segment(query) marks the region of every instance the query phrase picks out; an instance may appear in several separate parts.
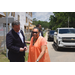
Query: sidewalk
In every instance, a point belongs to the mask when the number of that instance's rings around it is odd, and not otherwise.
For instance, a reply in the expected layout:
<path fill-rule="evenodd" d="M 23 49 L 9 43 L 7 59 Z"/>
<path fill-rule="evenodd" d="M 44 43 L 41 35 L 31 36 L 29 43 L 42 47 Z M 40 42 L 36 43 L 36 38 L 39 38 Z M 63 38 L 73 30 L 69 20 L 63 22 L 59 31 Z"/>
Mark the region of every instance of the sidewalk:
<path fill-rule="evenodd" d="M 46 31 L 46 34 L 44 38 L 46 39 L 47 42 L 47 38 L 48 34 Z"/>

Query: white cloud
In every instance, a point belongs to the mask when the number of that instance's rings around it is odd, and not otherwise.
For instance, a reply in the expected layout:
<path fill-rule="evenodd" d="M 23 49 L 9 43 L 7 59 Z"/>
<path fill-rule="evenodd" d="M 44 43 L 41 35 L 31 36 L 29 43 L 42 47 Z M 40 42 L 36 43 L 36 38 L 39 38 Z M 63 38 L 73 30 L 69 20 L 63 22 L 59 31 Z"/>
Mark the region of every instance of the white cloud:
<path fill-rule="evenodd" d="M 37 18 L 35 19 L 43 21 L 48 21 L 49 23 L 49 19 L 50 15 L 54 15 L 53 14 L 52 12 L 33 12 L 33 18 Z"/>

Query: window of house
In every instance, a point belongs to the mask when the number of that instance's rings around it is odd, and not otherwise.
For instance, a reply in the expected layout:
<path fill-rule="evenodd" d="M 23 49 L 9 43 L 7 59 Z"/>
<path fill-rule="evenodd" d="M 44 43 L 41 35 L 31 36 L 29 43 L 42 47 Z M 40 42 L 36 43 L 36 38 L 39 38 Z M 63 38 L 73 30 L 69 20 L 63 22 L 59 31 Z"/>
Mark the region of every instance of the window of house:
<path fill-rule="evenodd" d="M 27 22 L 27 16 L 26 18 L 26 24 Z"/>
<path fill-rule="evenodd" d="M 11 12 L 11 16 L 15 17 L 15 12 Z"/>
<path fill-rule="evenodd" d="M 13 12 L 11 12 L 11 16 L 13 16 Z"/>
<path fill-rule="evenodd" d="M 15 12 L 13 12 L 13 17 L 15 17 Z"/>
<path fill-rule="evenodd" d="M 31 18 L 32 16 L 32 11 L 31 13 Z"/>
<path fill-rule="evenodd" d="M 20 16 L 18 14 L 18 21 L 20 21 Z"/>

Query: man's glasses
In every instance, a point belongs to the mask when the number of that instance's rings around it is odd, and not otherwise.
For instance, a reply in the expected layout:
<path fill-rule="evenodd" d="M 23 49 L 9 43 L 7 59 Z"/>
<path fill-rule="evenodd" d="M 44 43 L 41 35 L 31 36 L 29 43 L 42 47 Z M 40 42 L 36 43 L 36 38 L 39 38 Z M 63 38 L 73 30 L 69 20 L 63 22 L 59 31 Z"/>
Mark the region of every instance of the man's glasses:
<path fill-rule="evenodd" d="M 39 32 L 36 32 L 32 31 L 33 35 L 35 32 L 37 34 Z"/>

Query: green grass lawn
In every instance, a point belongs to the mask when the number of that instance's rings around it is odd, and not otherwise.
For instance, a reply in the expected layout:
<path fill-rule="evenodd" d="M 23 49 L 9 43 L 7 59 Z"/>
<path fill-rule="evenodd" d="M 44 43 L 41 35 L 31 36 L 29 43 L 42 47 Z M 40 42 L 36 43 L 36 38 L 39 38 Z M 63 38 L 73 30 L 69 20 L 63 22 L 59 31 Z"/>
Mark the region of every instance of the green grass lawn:
<path fill-rule="evenodd" d="M 1 51 L 0 54 L 0 62 L 9 62 L 8 58 L 6 56 L 6 51 Z M 26 62 L 28 59 L 28 53 L 26 51 L 25 56 L 26 54 L 25 59 Z"/>
<path fill-rule="evenodd" d="M 44 36 L 45 38 L 46 33 L 45 31 Z"/>
<path fill-rule="evenodd" d="M 6 56 L 6 51 L 1 51 L 0 54 L 0 62 L 9 62 L 8 58 Z"/>
<path fill-rule="evenodd" d="M 28 61 L 28 54 L 29 53 L 25 52 L 25 61 Z"/>

